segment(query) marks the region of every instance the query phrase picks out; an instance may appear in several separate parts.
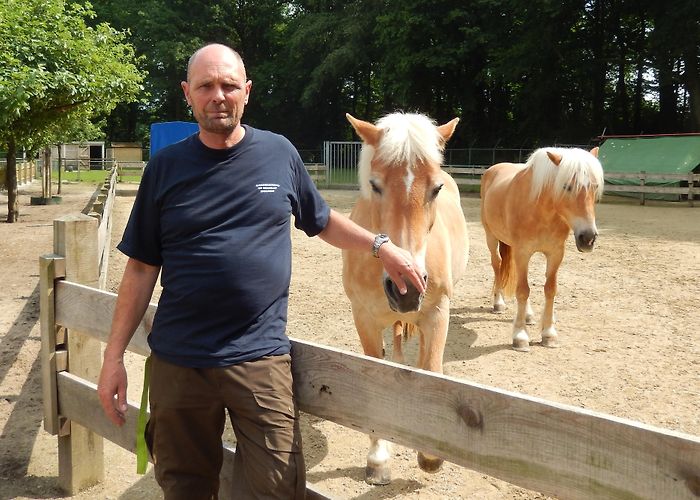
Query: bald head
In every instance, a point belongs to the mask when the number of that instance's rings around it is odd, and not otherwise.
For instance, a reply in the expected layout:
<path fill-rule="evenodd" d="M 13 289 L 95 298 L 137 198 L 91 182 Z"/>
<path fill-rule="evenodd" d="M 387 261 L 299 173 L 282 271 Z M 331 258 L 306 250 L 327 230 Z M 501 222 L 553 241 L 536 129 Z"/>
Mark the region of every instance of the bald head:
<path fill-rule="evenodd" d="M 220 59 L 233 56 L 235 58 L 242 69 L 244 79 L 246 76 L 244 63 L 242 58 L 238 52 L 224 44 L 212 43 L 213 44 L 208 44 L 200 48 L 192 54 L 188 61 L 187 70 L 187 81 L 191 81 L 191 76 L 192 68 L 198 59 L 211 59 L 220 60 Z"/>

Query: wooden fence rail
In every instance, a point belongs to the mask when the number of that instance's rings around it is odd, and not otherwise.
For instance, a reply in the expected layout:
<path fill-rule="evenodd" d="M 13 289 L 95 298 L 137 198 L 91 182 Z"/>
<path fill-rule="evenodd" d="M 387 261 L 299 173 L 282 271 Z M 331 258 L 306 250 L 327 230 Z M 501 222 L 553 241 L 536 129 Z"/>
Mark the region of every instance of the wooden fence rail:
<path fill-rule="evenodd" d="M 125 182 L 127 178 L 131 179 L 136 178 L 140 178 L 143 174 L 146 164 L 146 162 L 141 161 L 127 162 L 121 161 L 116 164 L 117 174 L 117 178 L 118 182 Z"/>
<path fill-rule="evenodd" d="M 20 186 L 31 183 L 35 179 L 36 173 L 36 166 L 34 162 L 29 162 L 24 161 L 16 163 L 17 175 L 17 185 Z M 6 182 L 6 165 L 4 163 L 0 165 L 0 189 L 7 189 Z"/>
<path fill-rule="evenodd" d="M 671 194 L 686 195 L 689 206 L 694 206 L 695 193 L 700 192 L 700 174 L 689 173 L 685 174 L 648 173 L 644 172 L 634 173 L 605 172 L 604 176 L 606 181 L 604 191 L 610 193 L 641 193 L 640 202 L 643 206 L 646 201 L 646 194 L 650 193 L 659 194 Z M 481 185 L 481 176 L 487 167 L 461 167 L 447 166 L 442 168 L 452 175 L 456 182 L 461 185 Z M 687 186 L 661 186 L 647 183 L 653 183 L 670 182 L 687 183 Z M 640 185 L 625 184 L 615 184 L 614 181 L 629 181 L 632 180 L 638 181 Z"/>
<path fill-rule="evenodd" d="M 646 194 L 670 194 L 685 195 L 690 206 L 694 206 L 695 195 L 700 192 L 700 174 L 682 174 L 648 173 L 644 172 L 632 173 L 605 172 L 605 182 L 604 191 L 610 193 L 641 193 L 640 202 L 643 206 L 646 201 Z M 477 186 L 481 185 L 481 177 L 488 166 L 453 166 L 447 165 L 442 169 L 452 175 L 458 185 Z M 328 185 L 327 175 L 329 175 L 327 167 L 322 164 L 307 164 L 307 169 L 317 184 Z M 628 181 L 635 180 L 640 184 L 616 184 L 615 181 Z M 679 186 L 661 186 L 655 184 L 662 183 L 672 183 L 678 182 Z M 681 183 L 688 184 L 683 186 Z"/>
<path fill-rule="evenodd" d="M 700 498 L 700 438 L 631 421 L 436 374 L 292 338 L 292 352 L 295 389 L 301 410 L 359 431 L 434 454 L 455 463 L 552 496 L 575 499 L 603 498 L 690 499 Z M 73 421 L 133 452 L 135 446 L 137 406 L 131 402 L 126 425 L 116 429 L 103 415 L 96 396 L 94 381 L 67 369 L 52 333 L 60 329 L 83 332 L 95 340 L 106 341 L 116 295 L 65 280 L 55 280 L 51 270 L 62 271 L 64 257 L 54 255 L 42 257 L 42 357 L 45 364 L 44 381 L 46 421 Z M 145 356 L 150 352 L 145 338 L 157 306 L 151 304 L 128 349 Z M 233 450 L 226 449 L 220 498 L 235 498 L 231 475 Z M 309 498 L 327 498 L 309 485 Z"/>

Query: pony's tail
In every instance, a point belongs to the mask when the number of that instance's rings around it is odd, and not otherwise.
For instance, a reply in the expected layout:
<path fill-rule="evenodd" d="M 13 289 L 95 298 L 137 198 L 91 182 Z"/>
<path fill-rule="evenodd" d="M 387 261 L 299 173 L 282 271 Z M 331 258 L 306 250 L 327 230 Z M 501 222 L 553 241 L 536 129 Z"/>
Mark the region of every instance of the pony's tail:
<path fill-rule="evenodd" d="M 507 297 L 510 297 L 514 295 L 516 284 L 516 276 L 512 248 L 508 245 L 501 241 L 499 241 L 498 248 L 501 259 L 501 263 L 497 280 L 494 285 L 496 288 L 501 289 L 503 294 Z"/>

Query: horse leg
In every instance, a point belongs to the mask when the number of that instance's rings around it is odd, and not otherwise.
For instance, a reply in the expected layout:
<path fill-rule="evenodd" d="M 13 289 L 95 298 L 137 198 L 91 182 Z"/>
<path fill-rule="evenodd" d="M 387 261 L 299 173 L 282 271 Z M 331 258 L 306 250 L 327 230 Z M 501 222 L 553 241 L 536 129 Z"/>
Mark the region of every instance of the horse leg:
<path fill-rule="evenodd" d="M 367 457 L 366 474 L 366 483 L 373 485 L 382 485 L 389 484 L 391 477 L 391 471 L 390 462 L 391 454 L 390 443 L 384 440 L 378 438 L 370 437 L 370 446 Z M 375 325 L 368 317 L 369 315 L 362 316 L 353 310 L 353 316 L 355 321 L 355 325 L 361 342 L 364 354 L 377 358 L 383 359 L 384 353 L 382 330 Z"/>
<path fill-rule="evenodd" d="M 402 343 L 404 332 L 404 326 L 402 322 L 396 321 L 393 325 L 392 329 L 393 331 L 393 342 L 392 361 L 403 364 L 405 364 L 404 358 L 402 350 Z"/>
<path fill-rule="evenodd" d="M 494 274 L 493 297 L 493 312 L 498 313 L 504 312 L 506 307 L 503 291 L 499 286 L 500 281 L 499 279 L 501 264 L 501 259 L 498 247 L 499 242 L 497 238 L 487 230 L 486 233 L 486 240 L 491 258 L 491 264 Z"/>
<path fill-rule="evenodd" d="M 557 287 L 557 273 L 564 256 L 564 249 L 547 255 L 546 281 L 544 286 L 545 304 L 542 317 L 542 330 L 541 334 L 542 340 L 542 345 L 546 347 L 559 347 L 558 335 L 554 325 L 554 315 L 553 310 Z"/>
<path fill-rule="evenodd" d="M 515 264 L 517 279 L 516 291 L 517 305 L 517 310 L 513 325 L 513 348 L 517 351 L 526 352 L 530 350 L 529 343 L 529 337 L 526 328 L 526 319 L 528 310 L 530 289 L 528 282 L 528 270 L 530 254 L 520 252 L 516 252 L 515 257 Z M 532 312 L 530 307 L 530 313 Z"/>
<path fill-rule="evenodd" d="M 419 368 L 443 374 L 443 363 L 444 351 L 449 323 L 450 299 L 444 296 L 433 314 L 424 315 L 419 324 L 420 335 Z M 440 470 L 444 460 L 438 457 L 419 451 L 417 455 L 417 461 L 420 468 L 425 472 L 434 473 Z"/>
<path fill-rule="evenodd" d="M 525 321 L 526 325 L 533 325 L 536 323 L 535 318 L 534 312 L 531 306 L 531 304 L 529 298 L 526 302 L 525 317 Z"/>

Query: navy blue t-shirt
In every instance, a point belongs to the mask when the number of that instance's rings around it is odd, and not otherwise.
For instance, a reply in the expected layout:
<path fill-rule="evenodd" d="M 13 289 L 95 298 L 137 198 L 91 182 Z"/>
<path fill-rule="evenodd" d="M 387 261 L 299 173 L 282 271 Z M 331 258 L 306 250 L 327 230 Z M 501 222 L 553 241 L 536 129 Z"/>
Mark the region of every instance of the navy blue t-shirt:
<path fill-rule="evenodd" d="M 129 257 L 161 268 L 162 293 L 148 342 L 153 352 L 170 363 L 192 367 L 226 366 L 274 354 L 285 354 L 291 350 L 286 332 L 288 295 L 291 273 L 291 218 L 293 214 L 296 227 L 313 237 L 327 225 L 330 210 L 311 180 L 297 152 L 288 140 L 277 134 L 245 126 L 245 137 L 231 149 L 217 150 L 206 147 L 196 134 L 157 152 L 146 167 L 127 227 L 118 248 Z"/>

